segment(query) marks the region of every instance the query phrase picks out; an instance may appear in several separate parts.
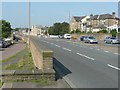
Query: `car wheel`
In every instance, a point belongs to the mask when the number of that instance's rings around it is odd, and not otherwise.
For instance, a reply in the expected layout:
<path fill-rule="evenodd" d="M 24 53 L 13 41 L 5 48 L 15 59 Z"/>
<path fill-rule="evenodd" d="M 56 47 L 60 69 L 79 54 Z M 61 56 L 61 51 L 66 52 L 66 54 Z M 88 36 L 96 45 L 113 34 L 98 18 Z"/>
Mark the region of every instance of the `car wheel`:
<path fill-rule="evenodd" d="M 112 40 L 110 43 L 113 44 Z"/>

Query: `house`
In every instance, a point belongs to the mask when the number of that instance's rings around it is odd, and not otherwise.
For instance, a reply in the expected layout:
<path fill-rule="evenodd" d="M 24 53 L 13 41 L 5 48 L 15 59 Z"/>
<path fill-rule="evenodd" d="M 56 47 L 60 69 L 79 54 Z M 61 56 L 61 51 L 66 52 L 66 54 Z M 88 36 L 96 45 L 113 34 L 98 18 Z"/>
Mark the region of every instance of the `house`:
<path fill-rule="evenodd" d="M 119 26 L 120 19 L 116 17 L 115 12 L 111 13 L 113 14 L 108 14 L 94 15 L 95 16 L 91 15 L 90 17 L 87 21 L 87 25 L 90 25 L 92 29 L 92 32 L 97 32 L 103 29 L 109 29 L 107 28 L 114 25 L 118 25 Z"/>
<path fill-rule="evenodd" d="M 94 15 L 92 14 L 88 16 L 73 16 L 70 22 L 70 30 L 72 31 L 78 29 L 85 32 L 97 32 L 103 29 L 108 29 L 108 27 L 115 25 L 117 25 L 119 28 L 120 24 L 120 18 L 116 17 L 116 16 L 115 12 L 112 12 L 112 14 L 106 14 Z"/>
<path fill-rule="evenodd" d="M 42 36 L 46 33 L 44 32 L 48 32 L 48 28 L 46 26 L 38 25 L 34 25 L 32 26 L 31 35 L 37 36 L 38 35 Z"/>
<path fill-rule="evenodd" d="M 87 16 L 80 16 L 82 17 L 77 16 L 73 16 L 70 22 L 70 31 L 73 31 L 77 29 L 81 30 L 81 26 L 82 22 L 81 20 Z"/>

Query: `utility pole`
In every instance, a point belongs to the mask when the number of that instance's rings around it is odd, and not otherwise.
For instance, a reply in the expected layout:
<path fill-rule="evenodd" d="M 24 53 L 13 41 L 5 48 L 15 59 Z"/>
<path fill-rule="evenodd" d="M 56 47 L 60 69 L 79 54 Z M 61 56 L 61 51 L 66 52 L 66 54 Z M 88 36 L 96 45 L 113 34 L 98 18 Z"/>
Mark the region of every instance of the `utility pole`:
<path fill-rule="evenodd" d="M 30 0 L 28 0 L 28 46 L 30 46 Z"/>
<path fill-rule="evenodd" d="M 70 11 L 69 13 L 69 32 L 70 30 Z"/>

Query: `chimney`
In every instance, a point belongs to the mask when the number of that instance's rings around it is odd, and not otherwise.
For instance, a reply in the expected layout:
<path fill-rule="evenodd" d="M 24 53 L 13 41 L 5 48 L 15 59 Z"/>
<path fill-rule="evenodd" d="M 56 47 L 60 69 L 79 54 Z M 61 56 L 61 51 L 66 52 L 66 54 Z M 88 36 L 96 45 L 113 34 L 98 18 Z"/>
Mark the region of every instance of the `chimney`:
<path fill-rule="evenodd" d="M 112 17 L 115 18 L 115 12 L 112 12 Z"/>
<path fill-rule="evenodd" d="M 93 15 L 94 14 L 90 14 L 91 18 Z"/>

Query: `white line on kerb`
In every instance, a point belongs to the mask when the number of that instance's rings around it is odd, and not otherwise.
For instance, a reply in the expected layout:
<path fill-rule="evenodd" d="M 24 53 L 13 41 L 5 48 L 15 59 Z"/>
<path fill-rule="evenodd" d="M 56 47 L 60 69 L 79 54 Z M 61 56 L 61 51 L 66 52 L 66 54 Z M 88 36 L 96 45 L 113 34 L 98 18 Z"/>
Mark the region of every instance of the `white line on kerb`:
<path fill-rule="evenodd" d="M 63 48 L 63 49 L 71 52 L 71 50 L 66 48 Z"/>
<path fill-rule="evenodd" d="M 75 53 L 81 56 L 85 57 L 89 59 L 93 60 L 95 59 L 88 56 L 78 53 Z"/>
<path fill-rule="evenodd" d="M 119 70 L 120 70 L 120 68 L 114 66 L 109 64 L 106 65 L 114 69 Z"/>

